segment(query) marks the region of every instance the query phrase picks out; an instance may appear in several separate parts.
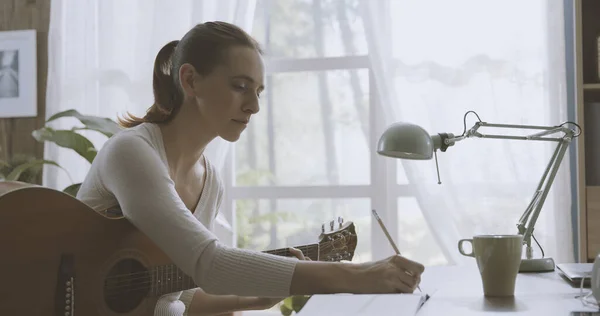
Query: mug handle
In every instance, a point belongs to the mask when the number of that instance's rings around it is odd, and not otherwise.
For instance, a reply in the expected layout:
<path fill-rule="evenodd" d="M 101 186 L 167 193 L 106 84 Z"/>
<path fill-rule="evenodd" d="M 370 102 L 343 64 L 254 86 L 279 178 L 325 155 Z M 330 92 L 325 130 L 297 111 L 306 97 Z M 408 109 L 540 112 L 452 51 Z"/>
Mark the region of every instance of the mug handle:
<path fill-rule="evenodd" d="M 458 249 L 461 254 L 465 256 L 475 257 L 474 256 L 472 239 L 460 239 L 458 243 Z M 466 253 L 463 248 L 463 243 L 465 242 L 469 242 L 471 245 L 472 249 L 470 253 Z"/>

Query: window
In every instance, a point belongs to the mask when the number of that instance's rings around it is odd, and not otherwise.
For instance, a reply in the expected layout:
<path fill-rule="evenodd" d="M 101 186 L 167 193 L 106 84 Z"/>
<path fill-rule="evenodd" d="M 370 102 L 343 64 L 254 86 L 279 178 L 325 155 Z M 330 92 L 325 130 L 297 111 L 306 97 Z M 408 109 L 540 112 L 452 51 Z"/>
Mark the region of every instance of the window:
<path fill-rule="evenodd" d="M 371 209 L 377 209 L 400 248 L 426 264 L 443 264 L 445 259 L 430 234 L 402 170 L 402 165 L 375 154 L 377 141 L 384 128 L 374 91 L 376 87 L 369 65 L 368 51 L 357 0 L 329 1 L 295 0 L 285 1 L 258 0 L 253 35 L 263 46 L 267 66 L 266 91 L 262 94 L 261 109 L 231 152 L 228 161 L 230 168 L 225 168 L 226 193 L 223 210 L 234 224 L 236 247 L 265 250 L 316 243 L 323 226 L 329 231 L 329 222 L 340 217 L 355 224 L 358 236 L 358 243 L 353 261 L 362 262 L 391 255 L 393 251 L 377 223 L 372 220 Z M 423 244 L 430 246 L 428 251 L 420 251 Z"/>

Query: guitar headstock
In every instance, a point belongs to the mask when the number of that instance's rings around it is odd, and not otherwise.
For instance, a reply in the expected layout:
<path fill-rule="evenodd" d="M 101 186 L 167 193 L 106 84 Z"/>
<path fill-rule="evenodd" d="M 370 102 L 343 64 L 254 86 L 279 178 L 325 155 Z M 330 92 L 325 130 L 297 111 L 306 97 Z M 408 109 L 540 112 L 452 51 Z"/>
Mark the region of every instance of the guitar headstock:
<path fill-rule="evenodd" d="M 319 237 L 319 261 L 331 261 L 352 260 L 357 244 L 357 236 L 354 223 L 350 221 L 344 223 L 343 218 L 339 217 L 336 224 L 333 220 L 329 222 L 329 231 L 326 231 L 326 225 L 322 224 L 322 231 Z"/>

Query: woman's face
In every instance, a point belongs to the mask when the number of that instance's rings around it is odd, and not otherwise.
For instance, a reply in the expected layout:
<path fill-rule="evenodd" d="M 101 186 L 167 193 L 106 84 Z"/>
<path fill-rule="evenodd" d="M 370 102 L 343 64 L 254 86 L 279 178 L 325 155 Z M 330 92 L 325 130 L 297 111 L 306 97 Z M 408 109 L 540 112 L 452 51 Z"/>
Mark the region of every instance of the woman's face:
<path fill-rule="evenodd" d="M 237 141 L 249 122 L 252 115 L 259 111 L 259 96 L 264 88 L 264 65 L 260 54 L 254 49 L 248 47 L 240 46 L 229 48 L 224 64 L 216 66 L 214 70 L 206 76 L 196 75 L 194 86 L 195 101 L 201 120 L 200 124 L 203 124 L 220 137 L 230 142 Z"/>

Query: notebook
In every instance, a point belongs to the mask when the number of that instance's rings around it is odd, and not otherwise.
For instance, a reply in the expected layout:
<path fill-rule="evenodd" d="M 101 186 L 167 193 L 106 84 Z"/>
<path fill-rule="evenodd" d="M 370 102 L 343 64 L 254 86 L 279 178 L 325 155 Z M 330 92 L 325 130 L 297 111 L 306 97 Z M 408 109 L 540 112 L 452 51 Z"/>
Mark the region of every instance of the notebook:
<path fill-rule="evenodd" d="M 313 295 L 296 315 L 304 316 L 345 315 L 343 316 L 360 315 L 377 315 L 414 316 L 430 297 L 427 293 L 417 293 L 413 294 L 331 294 Z"/>

